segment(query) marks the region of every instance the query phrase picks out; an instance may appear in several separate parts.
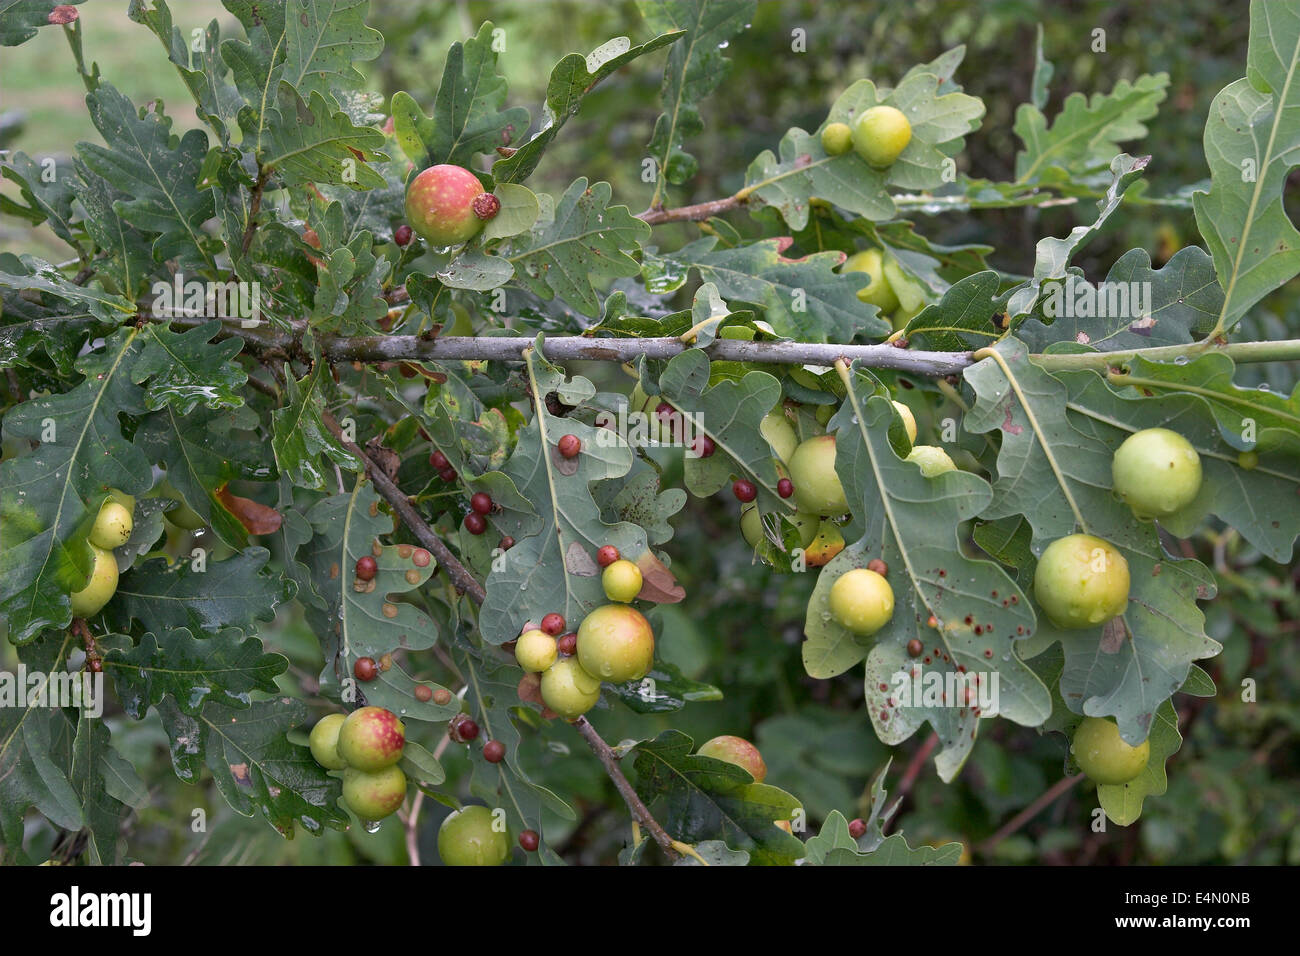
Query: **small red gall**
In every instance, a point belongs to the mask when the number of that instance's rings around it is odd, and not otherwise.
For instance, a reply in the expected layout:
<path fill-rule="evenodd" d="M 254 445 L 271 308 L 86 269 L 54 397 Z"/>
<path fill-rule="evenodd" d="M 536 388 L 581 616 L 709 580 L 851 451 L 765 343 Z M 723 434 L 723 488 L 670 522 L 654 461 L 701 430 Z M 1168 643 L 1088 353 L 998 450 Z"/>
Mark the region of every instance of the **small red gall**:
<path fill-rule="evenodd" d="M 378 674 L 378 668 L 374 659 L 370 657 L 360 657 L 355 661 L 353 670 L 355 678 L 363 682 L 369 682 L 374 680 Z"/>
<path fill-rule="evenodd" d="M 495 217 L 501 209 L 501 202 L 497 197 L 489 193 L 484 192 L 474 198 L 471 204 L 472 211 L 477 218 L 483 221 L 487 221 Z"/>
<path fill-rule="evenodd" d="M 605 545 L 598 549 L 596 556 L 597 563 L 603 568 L 608 566 L 619 560 L 621 556 L 618 548 L 612 545 Z"/>
<path fill-rule="evenodd" d="M 372 581 L 375 577 L 378 569 L 376 559 L 368 555 L 364 555 L 356 561 L 355 573 L 357 578 L 363 581 Z"/>
<path fill-rule="evenodd" d="M 471 497 L 470 504 L 472 510 L 478 514 L 486 516 L 493 510 L 493 501 L 490 495 L 484 492 L 477 492 Z"/>
<path fill-rule="evenodd" d="M 472 511 L 464 517 L 464 526 L 469 533 L 476 536 L 483 534 L 486 529 L 486 522 L 483 516 Z"/>
<path fill-rule="evenodd" d="M 699 435 L 691 443 L 690 448 L 696 458 L 707 458 L 713 455 L 716 449 L 716 444 L 708 435 Z"/>
<path fill-rule="evenodd" d="M 794 486 L 792 481 L 787 478 L 781 478 L 777 484 L 777 493 L 781 498 L 786 499 L 790 498 L 794 492 Z"/>
<path fill-rule="evenodd" d="M 479 727 L 473 719 L 463 714 L 457 714 L 448 724 L 448 735 L 454 742 L 465 743 L 479 737 Z"/>
<path fill-rule="evenodd" d="M 486 760 L 491 763 L 499 763 L 504 759 L 506 752 L 506 748 L 504 744 L 496 740 L 490 740 L 483 746 L 483 755 Z"/>
<path fill-rule="evenodd" d="M 566 625 L 565 617 L 557 613 L 548 613 L 543 617 L 540 625 L 540 629 L 551 636 L 559 636 L 564 632 Z"/>
<path fill-rule="evenodd" d="M 743 503 L 751 502 L 756 498 L 757 492 L 754 484 L 746 479 L 739 479 L 733 483 L 732 488 L 734 496 Z"/>
<path fill-rule="evenodd" d="M 581 441 L 577 436 L 570 434 L 566 434 L 559 439 L 557 445 L 560 455 L 567 459 L 571 459 L 577 456 L 581 451 L 582 445 Z"/>

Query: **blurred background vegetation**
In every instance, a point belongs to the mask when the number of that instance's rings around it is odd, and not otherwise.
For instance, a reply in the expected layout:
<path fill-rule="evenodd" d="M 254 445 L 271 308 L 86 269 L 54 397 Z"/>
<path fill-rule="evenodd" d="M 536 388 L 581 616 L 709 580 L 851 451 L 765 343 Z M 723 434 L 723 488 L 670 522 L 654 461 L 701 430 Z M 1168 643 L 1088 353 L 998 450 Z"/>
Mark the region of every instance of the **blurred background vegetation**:
<path fill-rule="evenodd" d="M 1002 0 L 995 2 L 821 3 L 761 2 L 751 28 L 729 46 L 730 76 L 703 106 L 706 131 L 689 145 L 702 167 L 690 186 L 669 190 L 670 206 L 720 197 L 738 188 L 748 161 L 794 125 L 814 130 L 838 93 L 861 76 L 887 83 L 958 43 L 968 47 L 958 80 L 987 104 L 987 118 L 958 161 L 967 175 L 1010 180 L 1017 144 L 1011 130 L 1017 105 L 1028 99 L 1037 23 L 1043 23 L 1045 56 L 1055 63 L 1049 118 L 1071 92 L 1109 91 L 1117 81 L 1164 70 L 1172 77 L 1168 97 L 1133 152 L 1151 153 L 1148 195 L 1164 196 L 1208 176 L 1200 140 L 1210 102 L 1219 89 L 1244 73 L 1249 10 L 1244 0 L 1187 0 L 1179 4 Z M 1210 527 L 1195 541 L 1172 543 L 1216 569 L 1222 596 L 1206 607 L 1210 635 L 1224 643 L 1224 654 L 1207 664 L 1221 691 L 1215 700 L 1176 698 L 1186 741 L 1169 765 L 1169 793 L 1149 801 L 1137 825 L 1091 832 L 1092 785 L 1080 782 L 1011 834 L 998 832 L 1062 777 L 1065 740 L 997 721 L 988 726 L 955 784 L 941 784 L 928 763 L 918 769 L 895 823 L 913 843 L 963 840 L 976 863 L 1300 863 L 1300 649 L 1300 574 L 1254 554 L 1230 529 Z M 860 668 L 831 682 L 808 679 L 798 651 L 812 575 L 780 576 L 752 563 L 729 501 L 691 502 L 668 546 L 689 601 L 660 609 L 661 653 L 689 675 L 725 689 L 725 701 L 692 705 L 679 714 L 640 718 L 618 704 L 593 715 L 605 738 L 646 737 L 674 725 L 697 739 L 730 732 L 755 739 L 769 763 L 769 781 L 803 799 L 814 829 L 832 808 L 857 816 L 866 787 L 892 753 L 875 738 L 863 709 Z M 506 31 L 503 61 L 512 105 L 526 105 L 537 119 L 549 69 L 565 52 L 587 52 L 613 36 L 649 37 L 632 2 L 385 2 L 373 4 L 369 21 L 386 36 L 383 56 L 362 68 L 385 97 L 402 88 L 431 109 L 447 47 L 489 19 Z M 114 737 L 154 789 L 154 804 L 132 820 L 131 854 L 149 863 L 406 862 L 402 828 L 394 819 L 373 836 L 360 831 L 285 842 L 262 822 L 234 816 L 210 786 L 186 787 L 165 773 L 167 739 L 154 715 L 140 724 L 113 718 Z M 559 192 L 579 174 L 612 182 L 616 199 L 639 211 L 652 191 L 640 178 L 646 142 L 658 112 L 659 54 L 615 75 L 588 98 L 529 184 L 536 190 Z M 82 102 L 82 88 L 59 30 L 45 30 L 25 46 L 6 50 L 0 89 L 0 144 L 38 156 L 68 152 L 77 139 L 97 139 Z M 611 862 L 629 835 L 623 805 L 577 737 L 560 726 L 530 748 L 537 779 L 573 801 L 578 825 L 548 819 L 547 835 L 571 862 Z M 153 36 L 127 19 L 125 0 L 91 0 L 81 8 L 87 57 L 138 104 L 162 97 L 179 130 L 196 125 L 190 102 Z M 938 243 L 984 242 L 996 248 L 990 262 L 1011 273 L 1030 270 L 1036 240 L 1091 218 L 1090 210 L 1062 208 L 938 216 L 917 226 Z M 1190 208 L 1144 207 L 1119 214 L 1077 263 L 1095 278 L 1129 247 L 1144 247 L 1160 262 L 1183 244 L 1199 242 Z M 263 637 L 293 661 L 285 687 L 310 694 L 321 665 L 316 641 L 291 609 Z M 1299 290 L 1292 288 L 1270 298 L 1246 331 L 1260 338 L 1300 335 Z M 0 222 L 0 249 L 59 258 L 59 243 L 46 230 L 21 231 Z M 186 31 L 211 17 L 234 22 L 214 0 L 173 3 L 177 23 Z M 895 749 L 886 787 L 895 793 L 925 734 Z M 419 843 L 424 862 L 437 861 L 432 842 L 443 807 L 426 802 Z M 1242 379 L 1293 388 L 1297 369 L 1279 365 L 1243 372 Z M 658 230 L 654 241 L 671 249 L 699 233 L 686 224 Z M 469 763 L 454 745 L 445 758 L 451 780 L 469 778 Z M 190 832 L 190 810 L 198 804 L 210 813 L 207 833 Z M 806 31 L 807 53 L 791 53 L 791 30 Z M 1258 703 L 1242 703 L 1242 679 L 1256 681 Z M 1106 53 L 1091 52 L 1095 28 L 1106 30 Z M 1287 201 L 1296 220 L 1298 187 Z"/>

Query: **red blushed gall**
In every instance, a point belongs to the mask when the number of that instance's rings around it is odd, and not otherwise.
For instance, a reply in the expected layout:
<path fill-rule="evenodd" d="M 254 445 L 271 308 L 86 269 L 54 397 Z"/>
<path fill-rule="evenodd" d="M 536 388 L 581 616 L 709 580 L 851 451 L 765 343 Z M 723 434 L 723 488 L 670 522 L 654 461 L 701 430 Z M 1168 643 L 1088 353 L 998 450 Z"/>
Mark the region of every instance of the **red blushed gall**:
<path fill-rule="evenodd" d="M 540 840 L 539 834 L 535 831 L 530 829 L 521 832 L 518 839 L 519 844 L 522 849 L 527 852 L 534 852 L 539 848 Z"/>
<path fill-rule="evenodd" d="M 435 450 L 429 457 L 429 463 L 436 470 L 441 471 L 450 467 L 450 463 L 445 454 L 439 450 Z"/>
<path fill-rule="evenodd" d="M 868 562 L 867 569 L 872 571 L 884 577 L 888 575 L 888 568 L 887 563 L 879 559 L 873 559 Z"/>
<path fill-rule="evenodd" d="M 377 665 L 374 659 L 369 657 L 359 657 L 354 664 L 354 676 L 359 680 L 363 682 L 368 682 L 372 681 L 377 677 L 378 671 Z"/>
<path fill-rule="evenodd" d="M 855 840 L 860 838 L 866 833 L 866 824 L 861 818 L 856 818 L 849 823 L 849 834 Z"/>
<path fill-rule="evenodd" d="M 777 493 L 781 498 L 786 499 L 790 498 L 794 492 L 794 486 L 792 481 L 786 477 L 778 481 L 777 486 Z"/>
<path fill-rule="evenodd" d="M 540 625 L 540 629 L 551 636 L 557 636 L 563 633 L 566 626 L 566 622 L 564 617 L 557 613 L 549 613 L 543 617 Z"/>
<path fill-rule="evenodd" d="M 416 699 L 422 702 L 427 702 L 432 698 L 434 693 L 433 689 L 426 685 L 420 684 L 415 687 L 414 691 L 414 695 Z"/>
<path fill-rule="evenodd" d="M 504 552 L 510 550 L 516 543 L 514 538 L 508 535 L 503 537 L 499 543 L 499 549 Z"/>
<path fill-rule="evenodd" d="M 476 512 L 472 511 L 464 517 L 464 526 L 469 533 L 476 536 L 483 534 L 486 529 L 486 522 L 483 516 Z"/>
<path fill-rule="evenodd" d="M 566 434 L 559 439 L 557 446 L 559 452 L 565 459 L 571 459 L 577 456 L 581 450 L 581 441 L 577 436 L 570 434 Z"/>
<path fill-rule="evenodd" d="M 358 559 L 356 563 L 355 572 L 356 577 L 362 581 L 372 581 L 376 575 L 378 568 L 377 563 L 374 557 L 367 555 Z"/>
<path fill-rule="evenodd" d="M 396 764 L 401 758 L 405 742 L 403 722 L 392 712 L 378 706 L 366 706 L 355 711 L 346 718 L 339 731 L 338 754 L 350 767 L 367 772 L 373 772 Z"/>
<path fill-rule="evenodd" d="M 577 645 L 577 637 L 576 633 L 569 633 L 564 635 L 557 640 L 557 649 L 560 654 L 567 656 L 572 656 L 576 653 Z"/>
<path fill-rule="evenodd" d="M 607 567 L 620 559 L 621 555 L 617 547 L 610 545 L 606 545 L 598 549 L 596 557 L 597 562 L 601 568 Z"/>
<path fill-rule="evenodd" d="M 408 225 L 402 224 L 395 230 L 394 237 L 395 243 L 400 247 L 404 247 L 410 243 L 412 236 L 412 228 Z"/>
<path fill-rule="evenodd" d="M 420 172 L 411 183 L 406 195 L 405 218 L 414 230 L 435 246 L 448 246 L 464 242 L 477 235 L 486 216 L 479 215 L 476 201 L 484 192 L 482 184 L 468 169 L 448 164 L 443 164 L 430 167 Z"/>
<path fill-rule="evenodd" d="M 447 467 L 439 470 L 439 476 L 445 483 L 452 483 L 456 482 L 458 476 L 455 470 L 451 467 Z"/>
<path fill-rule="evenodd" d="M 488 515 L 493 509 L 493 500 L 487 493 L 479 492 L 473 495 L 470 501 L 471 509 L 480 515 Z"/>
<path fill-rule="evenodd" d="M 444 688 L 439 688 L 433 692 L 432 698 L 434 703 L 440 706 L 444 706 L 448 704 L 452 698 L 451 692 Z"/>
<path fill-rule="evenodd" d="M 491 740 L 486 742 L 483 748 L 483 753 L 484 759 L 491 763 L 499 763 L 504 759 L 506 752 L 506 748 L 504 744 L 496 740 Z"/>
<path fill-rule="evenodd" d="M 734 496 L 743 503 L 747 503 L 753 501 L 756 497 L 757 492 L 753 483 L 745 479 L 741 479 L 734 482 L 732 488 Z"/>

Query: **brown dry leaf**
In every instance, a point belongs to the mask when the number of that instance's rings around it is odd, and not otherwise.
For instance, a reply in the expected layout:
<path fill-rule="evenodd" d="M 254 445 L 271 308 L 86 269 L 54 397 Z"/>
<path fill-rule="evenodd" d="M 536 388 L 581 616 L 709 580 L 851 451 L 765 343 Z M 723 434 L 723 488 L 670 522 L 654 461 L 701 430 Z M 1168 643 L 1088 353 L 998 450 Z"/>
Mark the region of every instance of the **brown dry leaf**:
<path fill-rule="evenodd" d="M 393 451 L 385 447 L 376 440 L 368 443 L 366 449 L 367 454 L 372 461 L 380 465 L 387 477 L 391 480 L 395 479 L 401 463 L 400 457 Z"/>
<path fill-rule="evenodd" d="M 217 500 L 238 519 L 250 534 L 261 535 L 274 533 L 281 527 L 282 517 L 278 511 L 253 500 L 238 496 L 229 491 L 228 486 L 224 484 L 214 492 Z"/>
<path fill-rule="evenodd" d="M 685 596 L 684 588 L 678 583 L 671 572 L 651 551 L 648 550 L 637 558 L 636 563 L 643 575 L 643 585 L 636 598 L 657 603 L 677 603 L 683 600 Z"/>
<path fill-rule="evenodd" d="M 1122 648 L 1127 637 L 1127 631 L 1122 617 L 1116 617 L 1107 622 L 1104 627 L 1099 649 L 1102 653 L 1111 654 L 1118 653 Z"/>

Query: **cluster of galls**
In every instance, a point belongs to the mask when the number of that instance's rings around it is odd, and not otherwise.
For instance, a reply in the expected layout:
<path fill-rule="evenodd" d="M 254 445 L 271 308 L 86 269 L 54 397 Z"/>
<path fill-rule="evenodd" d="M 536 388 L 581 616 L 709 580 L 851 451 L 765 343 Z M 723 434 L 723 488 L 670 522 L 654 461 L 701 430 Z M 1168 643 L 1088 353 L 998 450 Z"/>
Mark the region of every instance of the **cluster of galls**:
<path fill-rule="evenodd" d="M 113 551 L 127 542 L 134 528 L 134 497 L 112 487 L 108 492 L 109 498 L 103 502 L 85 542 L 92 554 L 92 570 L 88 581 L 84 587 L 70 593 L 71 610 L 76 617 L 88 617 L 102 609 L 116 592 L 119 578 L 117 561 Z M 99 670 L 101 665 L 97 656 L 87 656 L 92 670 Z"/>
<path fill-rule="evenodd" d="M 892 106 L 878 105 L 862 112 L 851 124 L 840 122 L 826 124 L 821 131 L 821 144 L 828 155 L 837 156 L 853 150 L 872 167 L 882 170 L 892 166 L 912 140 L 911 123 L 902 111 Z M 895 259 L 882 248 L 870 248 L 849 257 L 842 267 L 842 272 L 862 272 L 869 276 L 871 283 L 857 293 L 859 300 L 878 307 L 883 315 L 891 315 L 895 329 L 902 328 L 926 303 L 924 289 L 905 274 Z"/>
<path fill-rule="evenodd" d="M 1034 577 L 1034 598 L 1050 620 L 1062 629 L 1087 629 L 1101 626 L 1126 611 L 1131 579 L 1125 558 L 1111 543 L 1089 534 L 1072 534 L 1050 543 L 1039 558 Z M 1203 472 L 1197 451 L 1182 435 L 1162 427 L 1136 431 L 1119 446 L 1112 459 L 1112 485 L 1114 493 L 1128 504 L 1136 518 L 1143 520 L 1168 518 L 1188 508 L 1200 493 Z M 1097 784 L 1117 785 L 1129 783 L 1145 770 L 1150 754 L 1149 738 L 1135 747 L 1123 740 L 1113 719 L 1087 716 L 1076 728 L 1070 748 L 1080 769 Z"/>
<path fill-rule="evenodd" d="M 797 511 L 784 516 L 797 530 L 806 566 L 823 567 L 846 546 L 840 528 L 842 518 L 851 510 L 836 470 L 836 438 L 834 434 L 814 435 L 801 442 L 781 404 L 761 420 L 760 431 L 774 453 L 780 478 L 775 488 L 778 498 L 792 498 Z M 746 541 L 757 550 L 767 543 L 784 551 L 784 544 L 771 535 L 769 527 L 754 501 L 757 493 L 752 483 L 743 479 L 733 483 L 733 493 L 742 503 L 740 526 Z M 861 636 L 873 633 L 892 615 L 892 596 L 882 578 L 870 584 L 881 597 L 869 600 L 881 608 L 864 620 L 850 613 L 842 623 Z M 948 455 L 936 446 L 913 445 L 906 459 L 915 463 L 926 477 L 935 477 L 957 467 Z M 892 402 L 910 443 L 916 441 L 917 431 L 916 421 L 909 407 L 898 401 Z M 841 596 L 853 585 L 857 591 L 870 582 L 860 573 L 841 586 Z M 824 424 L 830 420 L 829 413 L 819 420 Z"/>
<path fill-rule="evenodd" d="M 477 739 L 481 733 L 477 722 L 467 715 L 462 713 L 454 716 L 449 722 L 447 732 L 450 739 L 457 743 L 468 744 Z M 507 750 L 505 744 L 498 740 L 487 740 L 483 746 L 483 758 L 490 763 L 499 763 L 505 758 Z"/>
<path fill-rule="evenodd" d="M 407 787 L 406 776 L 399 766 L 405 743 L 405 726 L 392 711 L 376 706 L 364 706 L 347 715 L 331 714 L 321 719 L 310 732 L 309 745 L 313 757 L 323 768 L 343 771 L 343 799 L 362 820 L 378 821 L 392 814 L 402 805 Z"/>
<path fill-rule="evenodd" d="M 618 548 L 608 544 L 597 550 L 597 562 L 603 567 L 602 586 L 610 603 L 595 609 L 585 616 L 576 632 L 568 632 L 566 619 L 556 612 L 545 615 L 537 628 L 526 629 L 515 642 L 515 659 L 526 672 L 540 675 L 540 692 L 545 706 L 565 719 L 574 720 L 591 709 L 599 699 L 602 680 L 618 683 L 644 678 L 653 665 L 655 641 L 653 631 L 645 617 L 629 604 L 642 590 L 642 573 L 635 563 L 621 558 Z"/>

